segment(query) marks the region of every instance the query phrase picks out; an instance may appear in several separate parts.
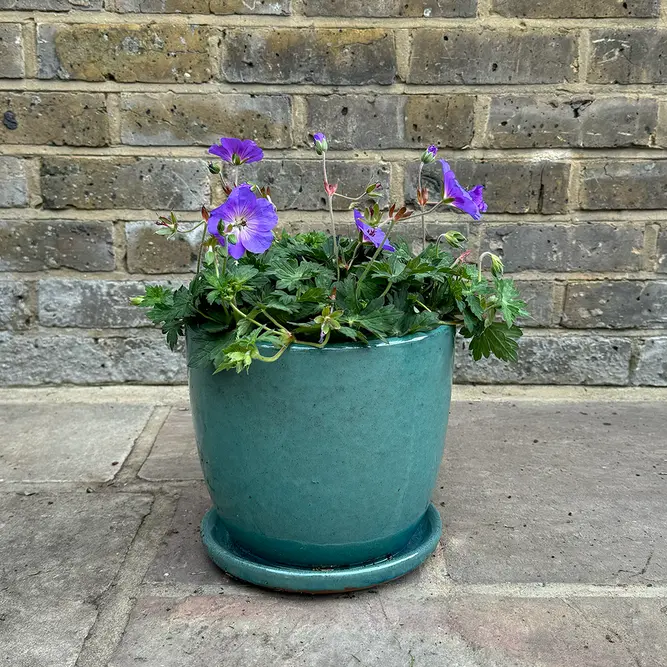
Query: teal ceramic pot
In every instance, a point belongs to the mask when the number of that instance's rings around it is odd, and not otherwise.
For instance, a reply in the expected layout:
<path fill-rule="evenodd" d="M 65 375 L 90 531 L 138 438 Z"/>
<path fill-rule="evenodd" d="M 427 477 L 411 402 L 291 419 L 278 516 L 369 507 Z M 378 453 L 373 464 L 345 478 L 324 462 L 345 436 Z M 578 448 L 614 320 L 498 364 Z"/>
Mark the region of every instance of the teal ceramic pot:
<path fill-rule="evenodd" d="M 338 583 L 328 586 L 321 581 L 311 584 L 330 591 L 373 584 L 405 573 L 387 567 L 407 557 L 404 571 L 415 568 L 435 547 L 440 533 L 439 517 L 427 513 L 443 451 L 450 403 L 455 328 L 444 326 L 430 332 L 362 345 L 336 344 L 320 349 L 294 344 L 275 363 L 253 363 L 248 373 L 222 372 L 214 375 L 212 367 L 190 368 L 189 380 L 192 411 L 201 465 L 214 508 L 203 525 L 203 538 L 214 560 L 233 575 L 276 588 L 307 590 L 310 586 L 280 581 L 271 576 L 259 579 L 231 562 L 245 561 L 260 569 L 297 573 L 329 570 L 338 574 Z M 340 573 L 378 569 L 389 569 L 368 579 L 358 578 L 347 587 Z M 189 335 L 188 355 L 196 354 L 197 338 Z M 418 557 L 406 556 L 407 546 L 418 551 Z M 268 356 L 276 351 L 269 347 L 261 351 Z"/>

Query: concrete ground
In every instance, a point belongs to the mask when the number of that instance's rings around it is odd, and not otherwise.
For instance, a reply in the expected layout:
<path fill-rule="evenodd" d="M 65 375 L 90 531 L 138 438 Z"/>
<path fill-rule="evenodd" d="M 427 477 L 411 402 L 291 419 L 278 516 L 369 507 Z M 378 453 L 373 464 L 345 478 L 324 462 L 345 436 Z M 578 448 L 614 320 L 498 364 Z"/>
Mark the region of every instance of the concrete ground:
<path fill-rule="evenodd" d="M 196 457 L 185 388 L 120 388 L 0 390 L 0 664 L 9 667 L 204 667 L 372 667 L 657 667 L 667 665 L 667 390 L 619 390 L 523 388 L 456 388 L 444 461 L 434 499 L 443 516 L 444 534 L 439 550 L 420 571 L 377 589 L 352 594 L 315 598 L 271 593 L 232 581 L 208 561 L 198 537 L 198 523 L 208 504 Z"/>

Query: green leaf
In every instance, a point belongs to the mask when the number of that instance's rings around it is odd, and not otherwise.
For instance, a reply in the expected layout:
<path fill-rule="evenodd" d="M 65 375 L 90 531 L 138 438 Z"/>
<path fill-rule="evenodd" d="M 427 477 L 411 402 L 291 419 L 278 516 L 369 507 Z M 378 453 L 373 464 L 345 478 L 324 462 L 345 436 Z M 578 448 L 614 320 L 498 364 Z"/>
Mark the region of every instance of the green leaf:
<path fill-rule="evenodd" d="M 512 279 L 496 279 L 494 283 L 497 300 L 496 307 L 500 310 L 505 321 L 508 327 L 512 327 L 515 321 L 519 317 L 526 317 L 530 315 L 525 309 L 526 304 L 520 297 L 520 295 Z"/>
<path fill-rule="evenodd" d="M 521 337 L 522 333 L 520 329 L 515 326 L 508 328 L 505 324 L 498 322 L 494 322 L 484 329 L 479 333 L 475 332 L 470 342 L 470 349 L 473 359 L 477 361 L 483 357 L 487 358 L 492 354 L 504 361 L 517 361 L 518 344 L 517 340 Z"/>

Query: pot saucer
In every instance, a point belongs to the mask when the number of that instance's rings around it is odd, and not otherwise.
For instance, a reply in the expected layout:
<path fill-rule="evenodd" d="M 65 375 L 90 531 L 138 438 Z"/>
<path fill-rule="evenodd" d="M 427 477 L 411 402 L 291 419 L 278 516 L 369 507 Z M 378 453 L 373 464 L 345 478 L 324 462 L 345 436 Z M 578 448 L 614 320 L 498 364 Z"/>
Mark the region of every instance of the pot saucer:
<path fill-rule="evenodd" d="M 440 515 L 432 503 L 428 508 L 408 544 L 400 551 L 387 558 L 361 565 L 323 569 L 312 569 L 275 564 L 255 556 L 234 544 L 214 508 L 210 509 L 203 518 L 201 525 L 202 539 L 212 560 L 230 576 L 263 587 L 282 591 L 314 594 L 345 592 L 369 588 L 399 578 L 421 565 L 437 546 L 441 533 Z"/>

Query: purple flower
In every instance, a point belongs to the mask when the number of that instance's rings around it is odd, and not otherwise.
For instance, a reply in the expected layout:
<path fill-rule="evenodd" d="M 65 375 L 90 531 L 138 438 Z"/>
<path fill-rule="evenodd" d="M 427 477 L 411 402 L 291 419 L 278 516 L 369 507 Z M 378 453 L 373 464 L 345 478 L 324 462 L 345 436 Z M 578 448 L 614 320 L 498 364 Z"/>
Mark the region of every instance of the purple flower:
<path fill-rule="evenodd" d="M 328 150 L 328 142 L 326 136 L 322 133 L 315 133 L 313 136 L 314 146 L 316 151 L 318 155 L 322 155 L 324 153 Z"/>
<path fill-rule="evenodd" d="M 438 150 L 438 149 L 435 145 L 431 145 L 422 153 L 421 158 L 422 163 L 427 164 L 432 162 L 435 160 Z"/>
<path fill-rule="evenodd" d="M 483 210 L 486 210 L 486 205 L 483 201 L 482 196 L 481 186 L 478 186 L 470 193 L 460 185 L 449 165 L 445 160 L 441 159 L 443 174 L 443 201 L 444 203 L 470 215 L 475 220 L 481 220 L 481 211 L 479 204 L 483 205 Z M 471 195 L 474 191 L 475 198 Z"/>
<path fill-rule="evenodd" d="M 229 254 L 237 260 L 247 251 L 258 254 L 264 252 L 271 246 L 273 239 L 272 229 L 276 226 L 278 219 L 274 206 L 266 199 L 257 197 L 249 185 L 244 184 L 235 188 L 223 204 L 210 212 L 210 217 L 208 221 L 208 231 L 224 246 L 228 243 Z M 237 239 L 234 243 L 226 237 L 232 233 Z M 222 221 L 223 233 L 220 232 L 220 225 Z"/>
<path fill-rule="evenodd" d="M 220 138 L 220 145 L 216 144 L 210 147 L 208 152 L 219 157 L 223 160 L 237 166 L 245 163 L 261 161 L 263 158 L 263 151 L 253 140 L 243 140 L 235 138 Z"/>
<path fill-rule="evenodd" d="M 386 239 L 386 233 L 377 227 L 373 227 L 367 224 L 362 213 L 355 208 L 354 213 L 355 223 L 357 227 L 362 234 L 364 239 L 372 243 L 377 249 L 381 244 L 383 249 L 394 253 L 395 249 Z"/>
<path fill-rule="evenodd" d="M 478 207 L 480 213 L 483 213 L 487 211 L 487 205 L 483 198 L 483 194 L 484 186 L 478 185 L 469 191 L 470 196 Z"/>

